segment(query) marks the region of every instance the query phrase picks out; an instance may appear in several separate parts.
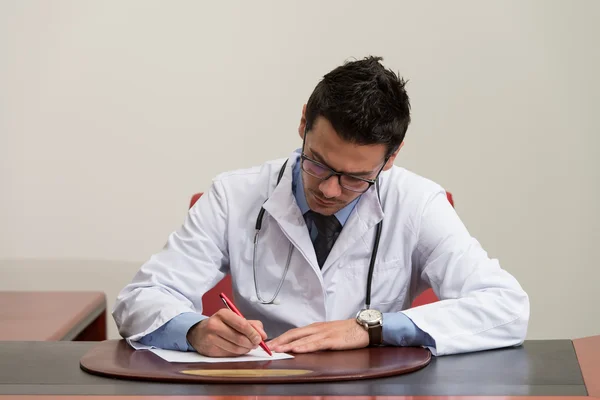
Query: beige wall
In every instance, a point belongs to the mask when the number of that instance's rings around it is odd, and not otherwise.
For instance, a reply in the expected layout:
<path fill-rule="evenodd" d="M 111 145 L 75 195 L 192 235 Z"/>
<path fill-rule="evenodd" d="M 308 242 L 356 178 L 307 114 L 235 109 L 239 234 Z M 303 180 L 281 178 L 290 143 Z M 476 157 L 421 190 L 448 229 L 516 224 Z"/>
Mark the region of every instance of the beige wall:
<path fill-rule="evenodd" d="M 600 333 L 597 296 L 593 293 L 600 283 L 600 270 L 595 250 L 600 242 L 600 167 L 599 154 L 600 64 L 600 1 L 585 1 L 315 1 L 189 2 L 127 1 L 12 1 L 0 1 L 0 260 L 0 289 L 98 289 L 107 292 L 110 302 L 143 261 L 162 247 L 168 235 L 183 219 L 191 193 L 205 189 L 215 174 L 287 155 L 301 143 L 296 133 L 301 107 L 320 77 L 347 58 L 372 54 L 385 56 L 385 63 L 408 79 L 414 119 L 397 163 L 438 182 L 454 193 L 459 215 L 492 256 L 517 277 L 531 296 L 532 310 L 529 338 L 567 338 Z M 117 336 L 111 320 L 111 337 Z"/>

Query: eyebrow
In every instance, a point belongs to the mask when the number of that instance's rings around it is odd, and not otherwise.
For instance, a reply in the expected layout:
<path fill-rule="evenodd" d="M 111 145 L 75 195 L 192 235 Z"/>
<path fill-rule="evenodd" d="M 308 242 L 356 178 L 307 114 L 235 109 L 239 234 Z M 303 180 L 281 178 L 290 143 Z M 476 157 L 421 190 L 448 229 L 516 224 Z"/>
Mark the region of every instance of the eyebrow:
<path fill-rule="evenodd" d="M 366 176 L 370 175 L 374 173 L 374 171 L 366 171 L 352 172 L 338 171 L 338 172 L 354 176 Z M 313 155 L 319 162 L 332 169 L 325 161 L 323 157 L 317 152 L 310 147 L 309 148 L 309 149 Z"/>

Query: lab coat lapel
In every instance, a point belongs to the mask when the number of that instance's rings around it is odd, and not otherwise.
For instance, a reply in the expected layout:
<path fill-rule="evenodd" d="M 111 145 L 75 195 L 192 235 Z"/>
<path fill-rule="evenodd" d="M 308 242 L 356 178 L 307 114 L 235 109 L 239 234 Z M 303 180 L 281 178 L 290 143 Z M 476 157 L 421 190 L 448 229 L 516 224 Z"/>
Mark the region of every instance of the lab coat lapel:
<path fill-rule="evenodd" d="M 373 185 L 368 191 L 363 194 L 357 204 L 355 209 L 349 217 L 333 247 L 323 267 L 323 273 L 342 256 L 347 251 L 352 248 L 356 241 L 360 239 L 372 228 L 383 219 L 384 214 L 378 197 L 375 185 Z"/>
<path fill-rule="evenodd" d="M 275 219 L 286 236 L 312 267 L 322 284 L 322 275 L 319 268 L 314 249 L 306 224 L 292 192 L 292 174 L 294 163 L 297 162 L 298 154 L 294 153 L 289 159 L 286 169 L 279 184 L 275 188 L 263 206 L 268 214 L 265 218 L 269 216 Z"/>

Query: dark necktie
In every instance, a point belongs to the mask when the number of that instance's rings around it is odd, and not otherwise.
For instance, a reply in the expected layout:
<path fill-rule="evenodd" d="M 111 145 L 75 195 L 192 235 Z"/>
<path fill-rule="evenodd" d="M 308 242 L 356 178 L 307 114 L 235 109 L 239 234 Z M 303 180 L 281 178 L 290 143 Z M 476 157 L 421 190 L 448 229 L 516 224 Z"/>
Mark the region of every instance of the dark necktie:
<path fill-rule="evenodd" d="M 322 268 L 332 247 L 340 233 L 342 226 L 335 215 L 325 216 L 311 211 L 308 212 L 309 217 L 313 222 L 317 230 L 317 235 L 314 244 L 315 251 L 319 265 Z"/>

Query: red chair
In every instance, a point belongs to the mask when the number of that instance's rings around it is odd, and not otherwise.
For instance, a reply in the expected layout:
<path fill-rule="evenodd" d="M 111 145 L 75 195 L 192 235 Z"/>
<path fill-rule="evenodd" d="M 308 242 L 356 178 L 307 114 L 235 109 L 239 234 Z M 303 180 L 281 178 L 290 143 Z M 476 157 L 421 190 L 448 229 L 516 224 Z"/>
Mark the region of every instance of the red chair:
<path fill-rule="evenodd" d="M 230 275 L 227 275 L 214 287 L 205 293 L 202 298 L 203 308 L 203 314 L 209 316 L 213 314 L 224 306 L 218 295 L 222 292 L 226 294 L 229 297 L 233 299 L 231 279 Z M 415 307 L 439 301 L 432 289 L 428 289 L 414 299 L 411 307 Z M 191 208 L 202 195 L 204 193 L 200 192 L 193 195 L 190 202 L 189 208 Z M 453 198 L 451 193 L 447 191 L 447 199 L 454 208 Z"/>

